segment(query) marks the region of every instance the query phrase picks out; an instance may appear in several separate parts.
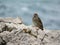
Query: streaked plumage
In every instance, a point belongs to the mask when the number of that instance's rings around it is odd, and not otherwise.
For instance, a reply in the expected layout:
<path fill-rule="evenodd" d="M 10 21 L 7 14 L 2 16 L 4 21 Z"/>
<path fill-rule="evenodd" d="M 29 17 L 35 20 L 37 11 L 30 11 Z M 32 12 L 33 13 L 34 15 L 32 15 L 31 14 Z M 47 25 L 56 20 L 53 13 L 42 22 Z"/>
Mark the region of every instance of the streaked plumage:
<path fill-rule="evenodd" d="M 41 29 L 42 31 L 43 29 L 43 25 L 41 19 L 39 18 L 37 13 L 36 12 L 33 16 L 32 20 L 34 25 L 35 26 Z"/>

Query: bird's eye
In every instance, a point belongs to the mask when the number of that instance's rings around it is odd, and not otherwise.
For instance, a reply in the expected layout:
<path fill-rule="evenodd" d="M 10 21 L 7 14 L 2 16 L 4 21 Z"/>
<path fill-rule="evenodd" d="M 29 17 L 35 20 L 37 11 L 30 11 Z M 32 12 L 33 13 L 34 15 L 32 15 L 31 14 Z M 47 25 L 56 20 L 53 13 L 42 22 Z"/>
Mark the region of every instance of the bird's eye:
<path fill-rule="evenodd" d="M 36 15 L 38 14 L 34 14 L 34 17 L 38 16 Z"/>
<path fill-rule="evenodd" d="M 33 16 L 36 17 L 36 15 Z"/>

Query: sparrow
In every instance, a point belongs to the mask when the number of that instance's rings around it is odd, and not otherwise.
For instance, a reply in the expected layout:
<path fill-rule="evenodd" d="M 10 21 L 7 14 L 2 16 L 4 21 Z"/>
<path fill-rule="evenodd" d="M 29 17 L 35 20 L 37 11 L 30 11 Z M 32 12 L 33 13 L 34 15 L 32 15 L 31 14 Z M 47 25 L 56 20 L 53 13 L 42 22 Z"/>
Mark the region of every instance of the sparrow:
<path fill-rule="evenodd" d="M 43 30 L 43 26 L 42 22 L 37 13 L 36 12 L 33 16 L 32 21 L 34 26 L 38 27 L 39 29 Z"/>

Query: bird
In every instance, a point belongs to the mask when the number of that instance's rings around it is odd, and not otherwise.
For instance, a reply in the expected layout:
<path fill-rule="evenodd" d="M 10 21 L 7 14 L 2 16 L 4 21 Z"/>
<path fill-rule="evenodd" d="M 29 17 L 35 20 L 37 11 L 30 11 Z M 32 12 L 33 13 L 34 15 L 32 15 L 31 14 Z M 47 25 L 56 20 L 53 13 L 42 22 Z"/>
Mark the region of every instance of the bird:
<path fill-rule="evenodd" d="M 32 20 L 34 26 L 38 27 L 39 29 L 43 30 L 43 24 L 37 13 L 34 13 Z"/>

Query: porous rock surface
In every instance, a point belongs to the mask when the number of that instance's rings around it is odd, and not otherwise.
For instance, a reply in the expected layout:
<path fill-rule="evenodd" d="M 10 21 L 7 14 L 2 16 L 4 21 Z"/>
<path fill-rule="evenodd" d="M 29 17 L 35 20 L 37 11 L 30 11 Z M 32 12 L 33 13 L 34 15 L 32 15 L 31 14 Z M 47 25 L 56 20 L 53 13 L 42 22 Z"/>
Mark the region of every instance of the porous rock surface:
<path fill-rule="evenodd" d="M 21 18 L 15 18 L 17 19 L 13 18 L 0 18 L 0 45 L 60 45 L 60 30 L 50 30 L 44 29 L 44 31 L 43 31 L 40 29 L 37 30 L 36 27 L 31 26 L 33 25 L 27 26 L 24 24 L 22 22 Z M 14 22 L 14 20 L 15 20 L 15 21 Z"/>

